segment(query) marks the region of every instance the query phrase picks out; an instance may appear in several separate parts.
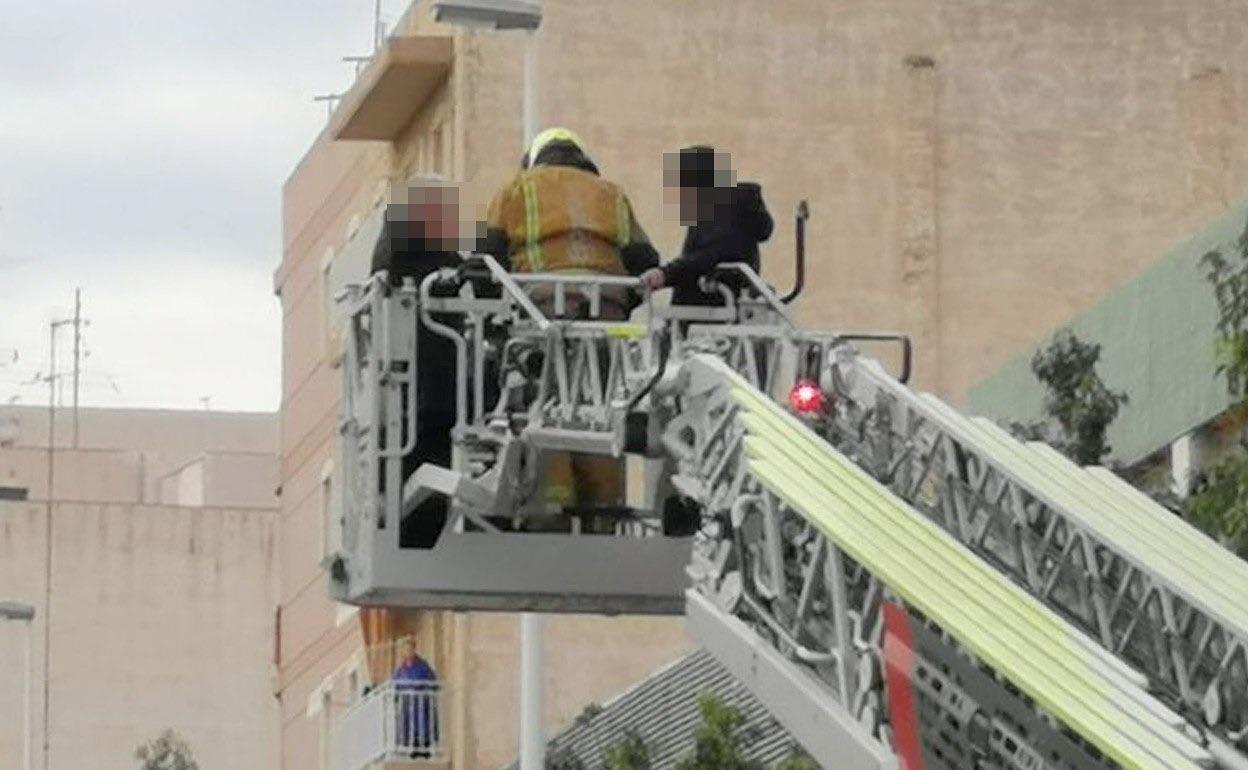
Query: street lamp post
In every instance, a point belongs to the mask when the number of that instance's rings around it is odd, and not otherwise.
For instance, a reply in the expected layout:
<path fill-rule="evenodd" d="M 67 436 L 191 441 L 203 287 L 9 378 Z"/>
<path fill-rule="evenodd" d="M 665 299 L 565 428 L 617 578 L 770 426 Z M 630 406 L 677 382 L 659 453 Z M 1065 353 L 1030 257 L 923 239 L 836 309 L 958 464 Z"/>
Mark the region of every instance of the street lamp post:
<path fill-rule="evenodd" d="M 542 12 L 539 4 L 531 0 L 441 0 L 432 4 L 433 20 L 464 28 L 502 32 L 517 31 L 527 33 L 524 63 L 522 119 L 525 148 L 537 134 L 537 34 L 542 22 Z"/>
<path fill-rule="evenodd" d="M 23 770 L 32 770 L 32 738 L 31 734 L 32 718 L 31 706 L 33 669 L 32 652 L 33 620 L 35 616 L 34 606 L 14 602 L 0 601 L 0 621 L 22 622 L 26 625 L 25 640 L 25 657 L 24 661 L 25 673 L 23 717 L 24 728 L 23 733 Z"/>
<path fill-rule="evenodd" d="M 527 35 L 524 58 L 522 97 L 522 128 L 525 151 L 537 135 L 537 69 L 538 57 L 537 34 L 542 21 L 541 5 L 527 0 L 443 0 L 432 5 L 433 20 L 463 27 L 499 31 L 522 31 Z M 544 770 L 545 746 L 542 726 L 543 702 L 542 617 L 535 613 L 522 613 L 520 619 L 520 679 L 519 740 L 520 770 Z"/>

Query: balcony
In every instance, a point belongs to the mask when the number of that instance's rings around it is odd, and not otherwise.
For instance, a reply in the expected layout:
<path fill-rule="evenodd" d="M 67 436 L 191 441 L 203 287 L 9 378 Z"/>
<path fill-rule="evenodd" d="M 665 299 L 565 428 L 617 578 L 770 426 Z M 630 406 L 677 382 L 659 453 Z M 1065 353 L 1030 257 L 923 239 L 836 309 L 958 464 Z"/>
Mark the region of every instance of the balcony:
<path fill-rule="evenodd" d="M 334 770 L 396 770 L 400 768 L 449 768 L 449 762 L 444 743 L 448 736 L 443 716 L 441 688 L 436 683 L 410 682 L 397 684 L 391 680 L 371 691 L 344 713 L 338 721 L 333 742 L 335 751 Z"/>
<path fill-rule="evenodd" d="M 391 38 L 360 74 L 335 111 L 330 124 L 331 135 L 338 140 L 392 141 L 398 137 L 445 79 L 450 69 L 452 57 L 452 43 L 450 37 L 428 36 L 404 36 Z"/>

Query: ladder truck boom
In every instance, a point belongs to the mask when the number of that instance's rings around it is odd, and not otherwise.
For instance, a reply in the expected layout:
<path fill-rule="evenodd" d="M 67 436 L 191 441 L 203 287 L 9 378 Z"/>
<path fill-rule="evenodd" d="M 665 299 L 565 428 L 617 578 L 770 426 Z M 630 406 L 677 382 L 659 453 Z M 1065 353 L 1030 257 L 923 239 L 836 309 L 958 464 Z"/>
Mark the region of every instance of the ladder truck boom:
<path fill-rule="evenodd" d="M 346 474 L 339 546 L 326 556 L 331 595 L 358 604 L 481 610 L 684 614 L 693 637 L 754 692 L 816 760 L 828 768 L 1129 768 L 1133 770 L 1248 767 L 1245 638 L 1245 567 L 1203 536 L 1100 469 L 1081 470 L 1042 447 L 1021 444 L 987 422 L 969 419 L 905 385 L 910 343 L 899 335 L 810 331 L 799 328 L 773 291 L 748 266 L 730 266 L 743 295 L 729 293 L 722 275 L 706 279 L 724 295 L 724 307 L 687 309 L 646 304 L 643 324 L 600 320 L 602 292 L 638 287 L 630 278 L 505 273 L 490 257 L 466 255 L 464 265 L 394 289 L 382 277 L 349 289 L 341 299 L 347 319 L 341 430 Z M 561 451 L 634 458 L 646 470 L 643 500 L 615 511 L 567 509 L 567 532 L 523 532 L 511 524 L 541 510 L 545 461 Z M 453 467 L 423 466 L 404 481 L 400 464 L 417 436 L 417 322 L 452 341 L 458 353 Z M 399 547 L 399 523 L 433 493 L 451 498 L 450 515 L 436 541 L 419 548 Z M 855 345 L 899 343 L 905 372 L 895 378 Z M 588 516 L 612 518 L 610 534 L 582 533 Z M 548 316 L 530 298 L 537 291 L 550 300 Z M 457 296 L 434 296 L 438 284 L 458 288 Z M 572 305 L 588 307 L 587 316 L 566 318 Z"/>
<path fill-rule="evenodd" d="M 916 394 L 892 378 L 875 362 L 843 353 L 829 362 L 828 378 L 843 397 L 841 411 L 825 425 L 822 434 L 904 499 L 1101 644 L 1148 676 L 1151 690 L 1228 743 L 1242 743 L 1248 730 L 1248 591 L 1248 564 L 1102 467 L 1082 470 L 1045 444 L 1019 442 L 991 421 L 963 416 L 930 394 Z"/>

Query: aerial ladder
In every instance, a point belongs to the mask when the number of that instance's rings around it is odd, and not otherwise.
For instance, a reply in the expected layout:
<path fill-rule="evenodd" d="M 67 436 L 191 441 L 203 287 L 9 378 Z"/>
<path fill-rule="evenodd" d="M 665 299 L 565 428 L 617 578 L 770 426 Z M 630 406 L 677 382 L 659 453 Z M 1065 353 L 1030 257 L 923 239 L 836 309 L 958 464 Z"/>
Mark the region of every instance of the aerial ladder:
<path fill-rule="evenodd" d="M 462 266 L 393 288 L 382 275 L 348 288 L 340 299 L 345 318 L 341 436 L 345 477 L 339 549 L 327 558 L 330 594 L 339 601 L 371 606 L 541 612 L 683 614 L 692 637 L 749 688 L 824 768 L 1059 770 L 1248 769 L 1248 565 L 1104 469 L 1080 469 L 1044 445 L 1021 443 L 990 422 L 962 416 L 935 397 L 907 388 L 911 345 L 902 335 L 805 330 L 792 319 L 786 303 L 799 293 L 805 260 L 799 215 L 798 286 L 782 298 L 746 265 L 729 265 L 704 280 L 725 299 L 717 308 L 661 307 L 647 298 L 638 324 L 600 319 L 603 292 L 640 288 L 631 277 L 507 273 L 489 256 L 465 254 Z M 544 510 L 543 471 L 551 453 L 569 451 L 634 460 L 645 476 L 639 502 L 609 510 L 567 510 L 567 532 L 527 532 L 513 525 Z M 458 372 L 452 468 L 424 465 L 404 480 L 401 466 L 417 436 L 417 323 L 454 342 Z M 449 497 L 451 513 L 428 547 L 400 547 L 399 524 L 431 494 Z M 863 351 L 895 344 L 901 363 L 897 377 Z M 580 526 L 590 516 L 611 516 L 611 531 Z M 553 299 L 544 314 L 531 297 L 536 290 Z"/>

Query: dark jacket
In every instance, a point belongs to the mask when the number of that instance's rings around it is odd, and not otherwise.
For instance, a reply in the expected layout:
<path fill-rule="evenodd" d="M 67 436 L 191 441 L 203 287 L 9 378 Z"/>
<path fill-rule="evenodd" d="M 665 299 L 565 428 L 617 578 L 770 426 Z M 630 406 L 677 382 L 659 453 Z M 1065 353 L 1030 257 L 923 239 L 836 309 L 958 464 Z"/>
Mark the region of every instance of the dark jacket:
<path fill-rule="evenodd" d="M 451 341 L 429 329 L 418 318 L 417 335 L 417 439 L 413 451 L 403 458 L 401 475 L 405 481 L 422 464 L 428 462 L 449 468 L 452 460 L 451 431 L 456 420 L 456 349 Z M 430 249 L 418 235 L 410 222 L 387 217 L 372 256 L 372 273 L 389 270 L 389 282 L 395 286 L 401 285 L 404 277 L 411 277 L 417 286 L 431 273 L 441 268 L 458 266 L 462 261 L 458 254 Z M 434 494 L 400 523 L 400 547 L 433 547 L 442 530 L 448 514 L 447 499 Z M 453 296 L 458 292 L 455 286 L 434 285 L 432 292 L 435 296 Z M 435 320 L 454 324 L 456 320 L 443 314 L 434 314 Z M 404 410 L 409 408 L 404 397 Z"/>
<path fill-rule="evenodd" d="M 418 415 L 421 421 L 449 427 L 455 420 L 456 351 L 453 343 L 419 323 L 417 339 L 417 385 Z M 387 269 L 391 285 L 400 286 L 404 277 L 411 277 L 417 286 L 431 273 L 443 267 L 456 267 L 463 262 L 456 253 L 426 250 L 424 241 L 415 235 L 410 222 L 387 219 L 375 247 L 372 260 L 372 273 Z M 456 286 L 435 286 L 431 289 L 434 296 L 456 296 Z M 435 319 L 443 322 L 454 321 L 435 314 Z M 417 455 L 421 443 L 418 439 Z"/>
<path fill-rule="evenodd" d="M 666 283 L 674 288 L 672 304 L 712 306 L 723 305 L 720 295 L 705 293 L 698 288 L 698 280 L 713 271 L 719 264 L 743 261 L 757 272 L 760 266 L 759 244 L 770 237 L 774 224 L 762 198 L 761 188 L 758 184 L 744 182 L 726 191 L 725 201 L 713 204 L 711 215 L 688 228 L 680 256 L 663 266 Z M 744 286 L 739 282 L 732 283 L 739 292 Z"/>

